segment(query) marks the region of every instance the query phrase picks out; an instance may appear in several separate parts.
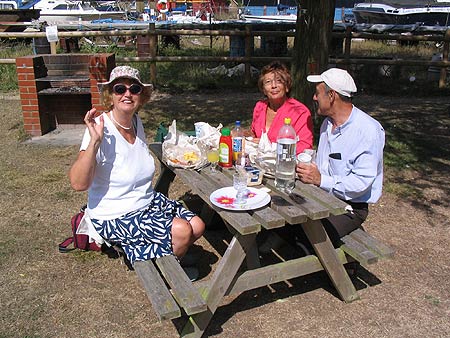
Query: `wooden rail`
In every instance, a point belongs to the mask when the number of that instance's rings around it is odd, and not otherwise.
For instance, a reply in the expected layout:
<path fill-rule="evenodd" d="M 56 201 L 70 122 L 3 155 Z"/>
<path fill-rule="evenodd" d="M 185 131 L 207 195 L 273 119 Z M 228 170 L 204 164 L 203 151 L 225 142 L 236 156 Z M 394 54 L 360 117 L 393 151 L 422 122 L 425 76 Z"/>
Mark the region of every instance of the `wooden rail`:
<path fill-rule="evenodd" d="M 292 57 L 258 57 L 252 56 L 252 40 L 253 36 L 292 37 L 296 36 L 294 31 L 262 31 L 252 30 L 251 26 L 246 25 L 244 30 L 183 29 L 157 29 L 153 23 L 145 29 L 135 29 L 103 31 L 62 31 L 57 33 L 60 38 L 71 37 L 100 37 L 123 36 L 136 36 L 141 35 L 150 37 L 149 48 L 149 56 L 131 57 L 117 57 L 116 62 L 150 62 L 150 77 L 152 82 L 156 84 L 156 62 L 210 62 L 233 63 L 245 63 L 245 68 L 244 80 L 246 84 L 250 83 L 250 63 L 255 62 L 267 63 L 275 59 L 288 63 L 292 61 Z M 342 57 L 330 59 L 330 63 L 345 65 L 357 64 L 378 65 L 419 66 L 425 67 L 432 66 L 441 68 L 439 87 L 445 86 L 447 72 L 446 68 L 450 66 L 449 56 L 450 30 L 449 28 L 444 35 L 418 35 L 384 34 L 353 32 L 350 26 L 345 32 L 333 32 L 333 38 L 342 39 L 344 44 L 344 52 Z M 244 38 L 245 48 L 245 55 L 237 57 L 229 56 L 157 56 L 157 36 L 172 36 L 174 35 L 203 36 L 240 36 Z M 406 60 L 361 58 L 351 58 L 351 47 L 352 39 L 363 39 L 376 40 L 415 41 L 426 41 L 443 42 L 443 61 Z M 46 37 L 45 32 L 1 32 L 0 38 L 33 38 Z M 0 59 L 0 64 L 14 64 L 16 59 Z M 52 50 L 56 50 L 54 44 Z"/>

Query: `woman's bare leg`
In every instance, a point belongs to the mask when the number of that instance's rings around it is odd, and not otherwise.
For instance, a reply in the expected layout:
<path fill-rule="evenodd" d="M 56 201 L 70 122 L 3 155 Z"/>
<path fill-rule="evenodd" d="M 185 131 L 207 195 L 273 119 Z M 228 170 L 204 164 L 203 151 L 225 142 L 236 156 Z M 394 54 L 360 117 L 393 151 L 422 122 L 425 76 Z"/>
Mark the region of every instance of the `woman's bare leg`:
<path fill-rule="evenodd" d="M 172 226 L 172 243 L 173 251 L 176 256 L 180 258 L 184 256 L 188 249 L 191 244 L 195 242 L 198 238 L 202 236 L 205 228 L 205 224 L 198 216 L 194 216 L 189 222 L 184 219 L 178 218 L 174 218 Z"/>

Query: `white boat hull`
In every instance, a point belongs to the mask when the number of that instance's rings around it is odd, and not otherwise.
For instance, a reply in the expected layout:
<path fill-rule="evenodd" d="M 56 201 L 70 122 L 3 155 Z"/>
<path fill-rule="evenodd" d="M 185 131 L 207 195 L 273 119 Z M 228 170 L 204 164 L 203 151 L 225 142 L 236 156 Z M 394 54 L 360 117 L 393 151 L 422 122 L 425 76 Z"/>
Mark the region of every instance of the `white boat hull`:
<path fill-rule="evenodd" d="M 243 15 L 241 16 L 243 20 L 251 22 L 291 22 L 295 23 L 297 20 L 297 16 L 293 14 L 288 14 L 290 15 L 264 15 L 260 16 L 256 15 Z"/>
<path fill-rule="evenodd" d="M 100 11 L 81 1 L 67 0 L 42 0 L 33 7 L 40 10 L 40 21 L 44 21 L 50 24 L 62 22 L 85 21 L 89 21 L 103 19 L 125 19 L 125 12 L 119 11 Z"/>

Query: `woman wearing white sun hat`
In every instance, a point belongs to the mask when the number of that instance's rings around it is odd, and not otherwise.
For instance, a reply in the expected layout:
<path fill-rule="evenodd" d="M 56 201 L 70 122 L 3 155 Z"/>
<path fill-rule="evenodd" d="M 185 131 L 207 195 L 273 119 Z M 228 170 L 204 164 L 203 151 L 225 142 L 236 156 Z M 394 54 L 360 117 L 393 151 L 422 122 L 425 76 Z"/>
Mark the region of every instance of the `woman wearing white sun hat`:
<path fill-rule="evenodd" d="M 72 187 L 78 191 L 88 190 L 88 202 L 84 221 L 93 240 L 100 243 L 104 240 L 112 244 L 117 244 L 121 246 L 131 264 L 139 260 L 147 260 L 161 256 L 173 254 L 180 258 L 185 254 L 189 246 L 203 234 L 205 225 L 201 219 L 180 204 L 153 190 L 152 181 L 155 171 L 154 161 L 148 149 L 142 123 L 136 112 L 150 99 L 152 85 L 141 82 L 138 70 L 128 66 L 120 66 L 113 69 L 108 82 L 99 84 L 103 102 L 110 110 L 97 117 L 95 107 L 86 113 L 84 121 L 87 126 L 78 157 L 68 173 Z"/>

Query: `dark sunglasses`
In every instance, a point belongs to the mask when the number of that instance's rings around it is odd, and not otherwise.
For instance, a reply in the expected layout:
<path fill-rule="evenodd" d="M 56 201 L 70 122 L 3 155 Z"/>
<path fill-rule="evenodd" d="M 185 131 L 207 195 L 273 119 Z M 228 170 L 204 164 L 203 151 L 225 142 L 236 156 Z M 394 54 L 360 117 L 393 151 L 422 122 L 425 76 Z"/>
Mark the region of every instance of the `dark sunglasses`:
<path fill-rule="evenodd" d="M 141 93 L 143 89 L 143 88 L 141 85 L 137 84 L 133 84 L 130 86 L 129 87 L 123 84 L 115 84 L 112 89 L 114 93 L 120 95 L 125 94 L 128 89 L 130 93 L 134 95 L 137 95 Z"/>

